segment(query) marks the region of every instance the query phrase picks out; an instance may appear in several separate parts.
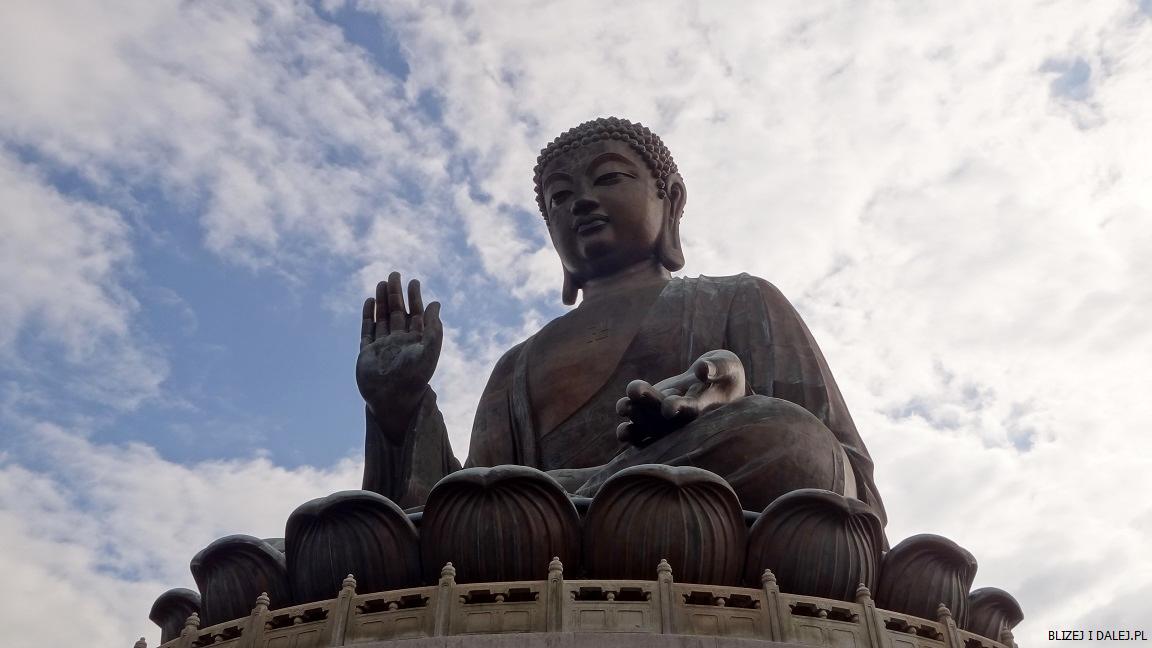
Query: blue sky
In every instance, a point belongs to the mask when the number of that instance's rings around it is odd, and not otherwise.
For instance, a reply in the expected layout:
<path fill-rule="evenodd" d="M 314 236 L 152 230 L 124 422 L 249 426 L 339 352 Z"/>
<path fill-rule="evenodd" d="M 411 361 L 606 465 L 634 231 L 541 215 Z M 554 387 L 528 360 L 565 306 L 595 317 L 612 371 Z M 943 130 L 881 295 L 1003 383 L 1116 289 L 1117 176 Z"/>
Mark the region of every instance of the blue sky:
<path fill-rule="evenodd" d="M 819 341 L 875 460 L 894 541 L 918 531 L 949 535 L 981 560 L 976 582 L 1016 592 L 1028 615 L 1016 638 L 1038 646 L 1047 628 L 1148 624 L 1152 591 L 1152 504 L 1127 495 L 1152 489 L 1142 458 L 1151 455 L 1148 358 L 1152 356 L 1152 173 L 1137 142 L 1152 141 L 1152 18 L 1146 2 L 891 3 L 638 3 L 325 1 L 243 3 L 118 0 L 108 7 L 44 0 L 0 7 L 0 401 L 0 624 L 43 645 L 64 645 L 83 630 L 108 645 L 159 635 L 144 618 L 152 599 L 169 586 L 191 586 L 186 560 L 226 532 L 281 535 L 286 515 L 301 501 L 358 485 L 363 411 L 353 379 L 361 300 L 393 269 L 423 280 L 425 299 L 444 302 L 445 349 L 434 381 L 457 454 L 464 458 L 475 400 L 499 354 L 561 312 L 559 267 L 535 208 L 530 175 L 539 147 L 563 130 L 594 116 L 612 114 L 642 121 L 664 137 L 687 181 L 684 275 L 751 273 L 770 279 L 795 303 Z M 74 625 L 43 622 L 45 596 L 74 611 Z"/>

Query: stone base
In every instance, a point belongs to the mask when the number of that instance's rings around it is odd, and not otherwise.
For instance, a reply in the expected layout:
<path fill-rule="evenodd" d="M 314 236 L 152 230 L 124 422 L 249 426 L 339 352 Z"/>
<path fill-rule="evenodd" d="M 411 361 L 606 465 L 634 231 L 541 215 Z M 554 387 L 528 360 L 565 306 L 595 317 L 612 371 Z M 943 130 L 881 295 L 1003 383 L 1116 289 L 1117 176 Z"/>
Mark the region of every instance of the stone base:
<path fill-rule="evenodd" d="M 521 633 L 517 634 L 450 636 L 361 643 L 356 644 L 358 648 L 811 648 L 795 644 L 743 638 L 639 633 Z"/>

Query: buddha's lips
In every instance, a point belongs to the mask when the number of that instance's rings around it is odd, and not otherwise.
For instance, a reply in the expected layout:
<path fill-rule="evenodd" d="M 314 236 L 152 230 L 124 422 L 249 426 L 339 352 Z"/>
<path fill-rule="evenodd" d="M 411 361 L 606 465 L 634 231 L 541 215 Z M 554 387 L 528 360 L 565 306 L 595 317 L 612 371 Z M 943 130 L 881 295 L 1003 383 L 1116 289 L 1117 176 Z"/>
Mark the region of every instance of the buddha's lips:
<path fill-rule="evenodd" d="M 573 224 L 573 229 L 579 234 L 589 233 L 597 230 L 608 223 L 608 220 L 605 216 L 591 216 L 578 218 Z"/>

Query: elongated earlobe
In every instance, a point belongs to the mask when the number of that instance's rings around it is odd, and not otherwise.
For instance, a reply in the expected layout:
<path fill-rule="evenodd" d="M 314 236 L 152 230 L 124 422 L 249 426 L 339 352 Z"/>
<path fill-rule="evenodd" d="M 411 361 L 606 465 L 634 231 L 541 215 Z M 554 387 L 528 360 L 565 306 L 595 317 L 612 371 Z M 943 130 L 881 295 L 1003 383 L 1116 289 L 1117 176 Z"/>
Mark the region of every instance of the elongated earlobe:
<path fill-rule="evenodd" d="M 681 245 L 679 233 L 679 226 L 686 200 L 686 193 L 683 183 L 677 173 L 669 178 L 670 184 L 667 196 L 667 209 L 664 226 L 657 247 L 657 253 L 662 266 L 671 272 L 681 269 L 685 264 L 685 259 Z"/>
<path fill-rule="evenodd" d="M 575 304 L 579 287 L 576 283 L 574 278 L 568 270 L 564 268 L 563 273 L 562 300 L 565 305 L 571 305 Z"/>
<path fill-rule="evenodd" d="M 685 258 L 680 244 L 679 231 L 679 218 L 671 218 L 666 223 L 658 244 L 657 252 L 661 263 L 664 268 L 671 272 L 681 269 L 685 264 Z"/>

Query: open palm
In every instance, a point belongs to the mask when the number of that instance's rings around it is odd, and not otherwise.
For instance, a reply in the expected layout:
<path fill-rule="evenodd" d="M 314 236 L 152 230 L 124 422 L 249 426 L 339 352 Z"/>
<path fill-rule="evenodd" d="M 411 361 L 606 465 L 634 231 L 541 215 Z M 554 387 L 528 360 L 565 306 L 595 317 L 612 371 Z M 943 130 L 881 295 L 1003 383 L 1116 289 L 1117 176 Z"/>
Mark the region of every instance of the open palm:
<path fill-rule="evenodd" d="M 419 281 L 413 280 L 408 283 L 408 305 L 406 310 L 400 274 L 393 271 L 386 282 L 378 283 L 375 297 L 364 302 L 360 350 L 356 368 L 357 385 L 368 406 L 377 417 L 388 416 L 407 417 L 417 405 L 435 370 L 441 349 L 443 330 L 439 316 L 440 304 L 434 301 L 425 309 L 422 302 Z"/>

